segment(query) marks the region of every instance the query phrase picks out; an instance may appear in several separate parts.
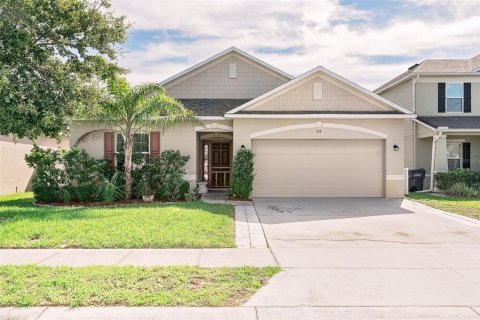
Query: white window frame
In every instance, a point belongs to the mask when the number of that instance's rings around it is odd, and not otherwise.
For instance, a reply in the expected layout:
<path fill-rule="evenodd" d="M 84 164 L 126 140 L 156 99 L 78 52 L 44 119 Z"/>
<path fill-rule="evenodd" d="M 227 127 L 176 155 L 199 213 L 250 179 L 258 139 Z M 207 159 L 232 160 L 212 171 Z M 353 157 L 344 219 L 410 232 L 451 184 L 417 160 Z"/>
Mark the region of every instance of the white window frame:
<path fill-rule="evenodd" d="M 460 160 L 459 168 L 462 169 L 463 167 L 463 143 L 461 142 L 453 142 L 447 141 L 447 167 L 448 165 L 448 160 Z M 449 157 L 448 150 L 448 145 L 453 145 L 451 144 L 459 145 L 459 152 L 460 156 L 459 158 L 455 158 Z"/>
<path fill-rule="evenodd" d="M 150 134 L 146 132 L 138 132 L 133 135 L 139 134 L 143 134 L 147 135 L 148 139 L 148 151 L 146 152 L 141 152 L 141 154 L 144 154 L 149 155 L 150 153 Z M 117 140 L 118 139 L 118 135 L 122 135 L 121 133 L 117 132 L 115 135 L 115 151 L 116 155 L 118 152 L 119 154 Z M 133 148 L 133 145 L 132 146 Z"/>
<path fill-rule="evenodd" d="M 452 82 L 450 83 L 446 83 L 445 88 L 445 111 L 446 113 L 450 113 L 457 114 L 464 113 L 464 102 L 463 83 L 456 82 Z M 456 99 L 461 99 L 461 111 L 448 111 L 448 100 L 449 98 Z M 456 97 L 458 96 L 453 96 L 449 97 L 448 94 L 448 86 L 450 85 L 461 85 L 462 87 L 462 96 Z"/>

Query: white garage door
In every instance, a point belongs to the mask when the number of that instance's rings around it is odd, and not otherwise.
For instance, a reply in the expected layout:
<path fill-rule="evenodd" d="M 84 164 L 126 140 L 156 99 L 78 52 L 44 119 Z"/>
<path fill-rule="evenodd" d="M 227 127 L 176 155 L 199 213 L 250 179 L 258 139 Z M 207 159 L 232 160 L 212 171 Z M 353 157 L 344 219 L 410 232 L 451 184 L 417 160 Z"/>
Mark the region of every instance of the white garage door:
<path fill-rule="evenodd" d="M 255 165 L 254 196 L 259 197 L 383 197 L 384 170 L 383 165 L 384 140 L 252 140 L 252 147 L 255 154 Z"/>

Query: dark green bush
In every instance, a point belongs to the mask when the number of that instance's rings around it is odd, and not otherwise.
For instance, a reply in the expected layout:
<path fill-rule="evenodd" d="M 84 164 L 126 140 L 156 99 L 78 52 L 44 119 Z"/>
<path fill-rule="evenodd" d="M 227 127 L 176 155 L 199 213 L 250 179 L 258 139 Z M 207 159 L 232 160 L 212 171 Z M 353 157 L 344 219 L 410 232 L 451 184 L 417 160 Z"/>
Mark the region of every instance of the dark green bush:
<path fill-rule="evenodd" d="M 38 202 L 48 203 L 60 201 L 61 197 L 60 189 L 55 185 L 50 186 L 50 185 L 39 182 L 34 180 L 33 182 L 32 180 L 32 188 L 35 198 Z"/>
<path fill-rule="evenodd" d="M 157 198 L 166 198 L 173 202 L 183 198 L 184 194 L 189 191 L 189 183 L 182 179 L 185 172 L 184 167 L 187 163 L 190 157 L 181 155 L 180 150 L 164 150 L 158 158 L 150 158 L 146 160 L 144 164 L 133 172 L 134 180 L 134 185 L 135 195 L 140 198 L 144 183 L 147 183 L 148 187 L 152 190 Z"/>
<path fill-rule="evenodd" d="M 85 151 L 74 148 L 68 150 L 44 149 L 34 146 L 30 154 L 25 157 L 28 166 L 35 169 L 35 173 L 32 182 L 33 192 L 37 201 L 42 202 L 56 202 L 61 201 L 65 202 L 78 201 L 94 201 L 96 197 L 96 193 L 100 180 L 100 176 L 106 166 L 105 160 L 96 160 L 89 156 Z"/>
<path fill-rule="evenodd" d="M 181 173 L 168 173 L 165 178 L 163 192 L 163 196 L 167 198 L 171 201 L 177 201 L 183 197 L 188 190 L 189 189 L 185 190 L 185 183 L 188 183 L 182 177 Z"/>
<path fill-rule="evenodd" d="M 124 178 L 123 173 L 108 165 L 105 160 L 96 160 L 88 155 L 85 151 L 74 148 L 67 150 L 44 149 L 34 146 L 31 153 L 26 156 L 27 164 L 36 170 L 32 183 L 35 198 L 40 202 L 62 202 L 69 203 L 74 201 L 87 202 L 99 200 L 106 201 L 119 200 L 122 194 L 120 189 L 124 184 Z M 147 158 L 143 155 L 135 157 L 135 167 L 133 172 L 135 196 L 141 197 L 146 185 L 153 191 L 157 197 L 169 199 L 173 202 L 183 198 L 185 194 L 189 192 L 189 183 L 182 179 L 185 172 L 183 168 L 189 160 L 189 156 L 182 156 L 178 150 L 166 150 L 157 158 Z M 111 196 L 110 189 L 115 190 Z"/>
<path fill-rule="evenodd" d="M 75 187 L 68 185 L 66 186 L 64 186 L 61 190 L 61 199 L 65 204 L 69 204 L 73 201 L 76 201 L 77 199 L 76 191 Z"/>
<path fill-rule="evenodd" d="M 182 199 L 184 198 L 185 194 L 189 193 L 190 189 L 190 183 L 188 181 L 184 180 L 183 181 L 180 187 L 180 192 Z"/>
<path fill-rule="evenodd" d="M 232 173 L 231 186 L 227 192 L 229 197 L 245 200 L 250 198 L 251 194 L 253 190 L 254 172 L 254 156 L 253 152 L 249 149 L 243 149 L 238 150 L 234 158 L 233 165 Z"/>
<path fill-rule="evenodd" d="M 99 182 L 96 178 L 96 180 L 90 183 L 86 183 L 79 185 L 75 188 L 76 193 L 76 197 L 79 202 L 91 202 L 97 200 L 97 197 L 96 197 L 99 186 Z"/>
<path fill-rule="evenodd" d="M 35 173 L 32 182 L 32 187 L 36 200 L 40 202 L 55 202 L 61 200 L 61 188 L 66 182 L 66 178 L 62 171 L 58 166 L 61 161 L 62 157 L 61 151 L 52 149 L 42 149 L 35 145 L 30 154 L 25 157 L 28 166 L 35 169 Z"/>
<path fill-rule="evenodd" d="M 447 190 L 451 189 L 453 185 L 457 183 L 462 183 L 466 185 L 464 186 L 475 188 L 480 188 L 480 172 L 467 169 L 456 169 L 446 172 L 440 172 L 435 174 L 436 186 L 441 190 Z"/>

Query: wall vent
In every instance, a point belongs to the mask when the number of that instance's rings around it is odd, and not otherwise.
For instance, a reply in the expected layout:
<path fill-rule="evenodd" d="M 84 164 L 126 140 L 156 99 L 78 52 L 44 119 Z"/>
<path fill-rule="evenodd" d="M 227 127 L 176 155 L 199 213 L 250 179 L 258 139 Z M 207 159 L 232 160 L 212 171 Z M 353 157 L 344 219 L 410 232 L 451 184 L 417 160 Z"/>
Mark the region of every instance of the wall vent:
<path fill-rule="evenodd" d="M 316 100 L 322 100 L 322 84 L 321 82 L 317 82 L 313 84 L 314 88 L 313 99 Z"/>
<path fill-rule="evenodd" d="M 229 78 L 232 79 L 236 79 L 237 77 L 237 67 L 236 63 L 230 63 L 229 66 Z"/>

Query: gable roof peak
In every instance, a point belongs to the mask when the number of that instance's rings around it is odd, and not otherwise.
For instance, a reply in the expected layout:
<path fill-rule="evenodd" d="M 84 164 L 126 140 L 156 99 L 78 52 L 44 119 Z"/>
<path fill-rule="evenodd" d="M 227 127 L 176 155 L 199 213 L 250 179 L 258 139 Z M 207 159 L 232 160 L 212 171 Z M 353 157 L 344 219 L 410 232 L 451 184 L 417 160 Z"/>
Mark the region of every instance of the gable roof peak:
<path fill-rule="evenodd" d="M 234 46 L 228 48 L 184 70 L 160 82 L 161 85 L 163 86 L 187 74 L 208 64 L 209 63 L 225 56 L 232 53 L 235 53 L 259 64 L 265 68 L 274 72 L 287 80 L 293 79 L 293 76 L 257 58 L 238 48 Z"/>
<path fill-rule="evenodd" d="M 361 94 L 363 94 L 374 100 L 387 106 L 396 111 L 406 114 L 413 114 L 410 110 L 403 108 L 384 98 L 361 86 L 335 73 L 320 65 L 319 65 L 290 81 L 258 97 L 243 104 L 238 107 L 227 112 L 227 114 L 233 114 L 238 112 L 244 109 L 265 99 L 285 90 L 288 90 L 288 88 L 297 83 L 302 81 L 318 72 L 325 74 L 349 86 Z"/>

